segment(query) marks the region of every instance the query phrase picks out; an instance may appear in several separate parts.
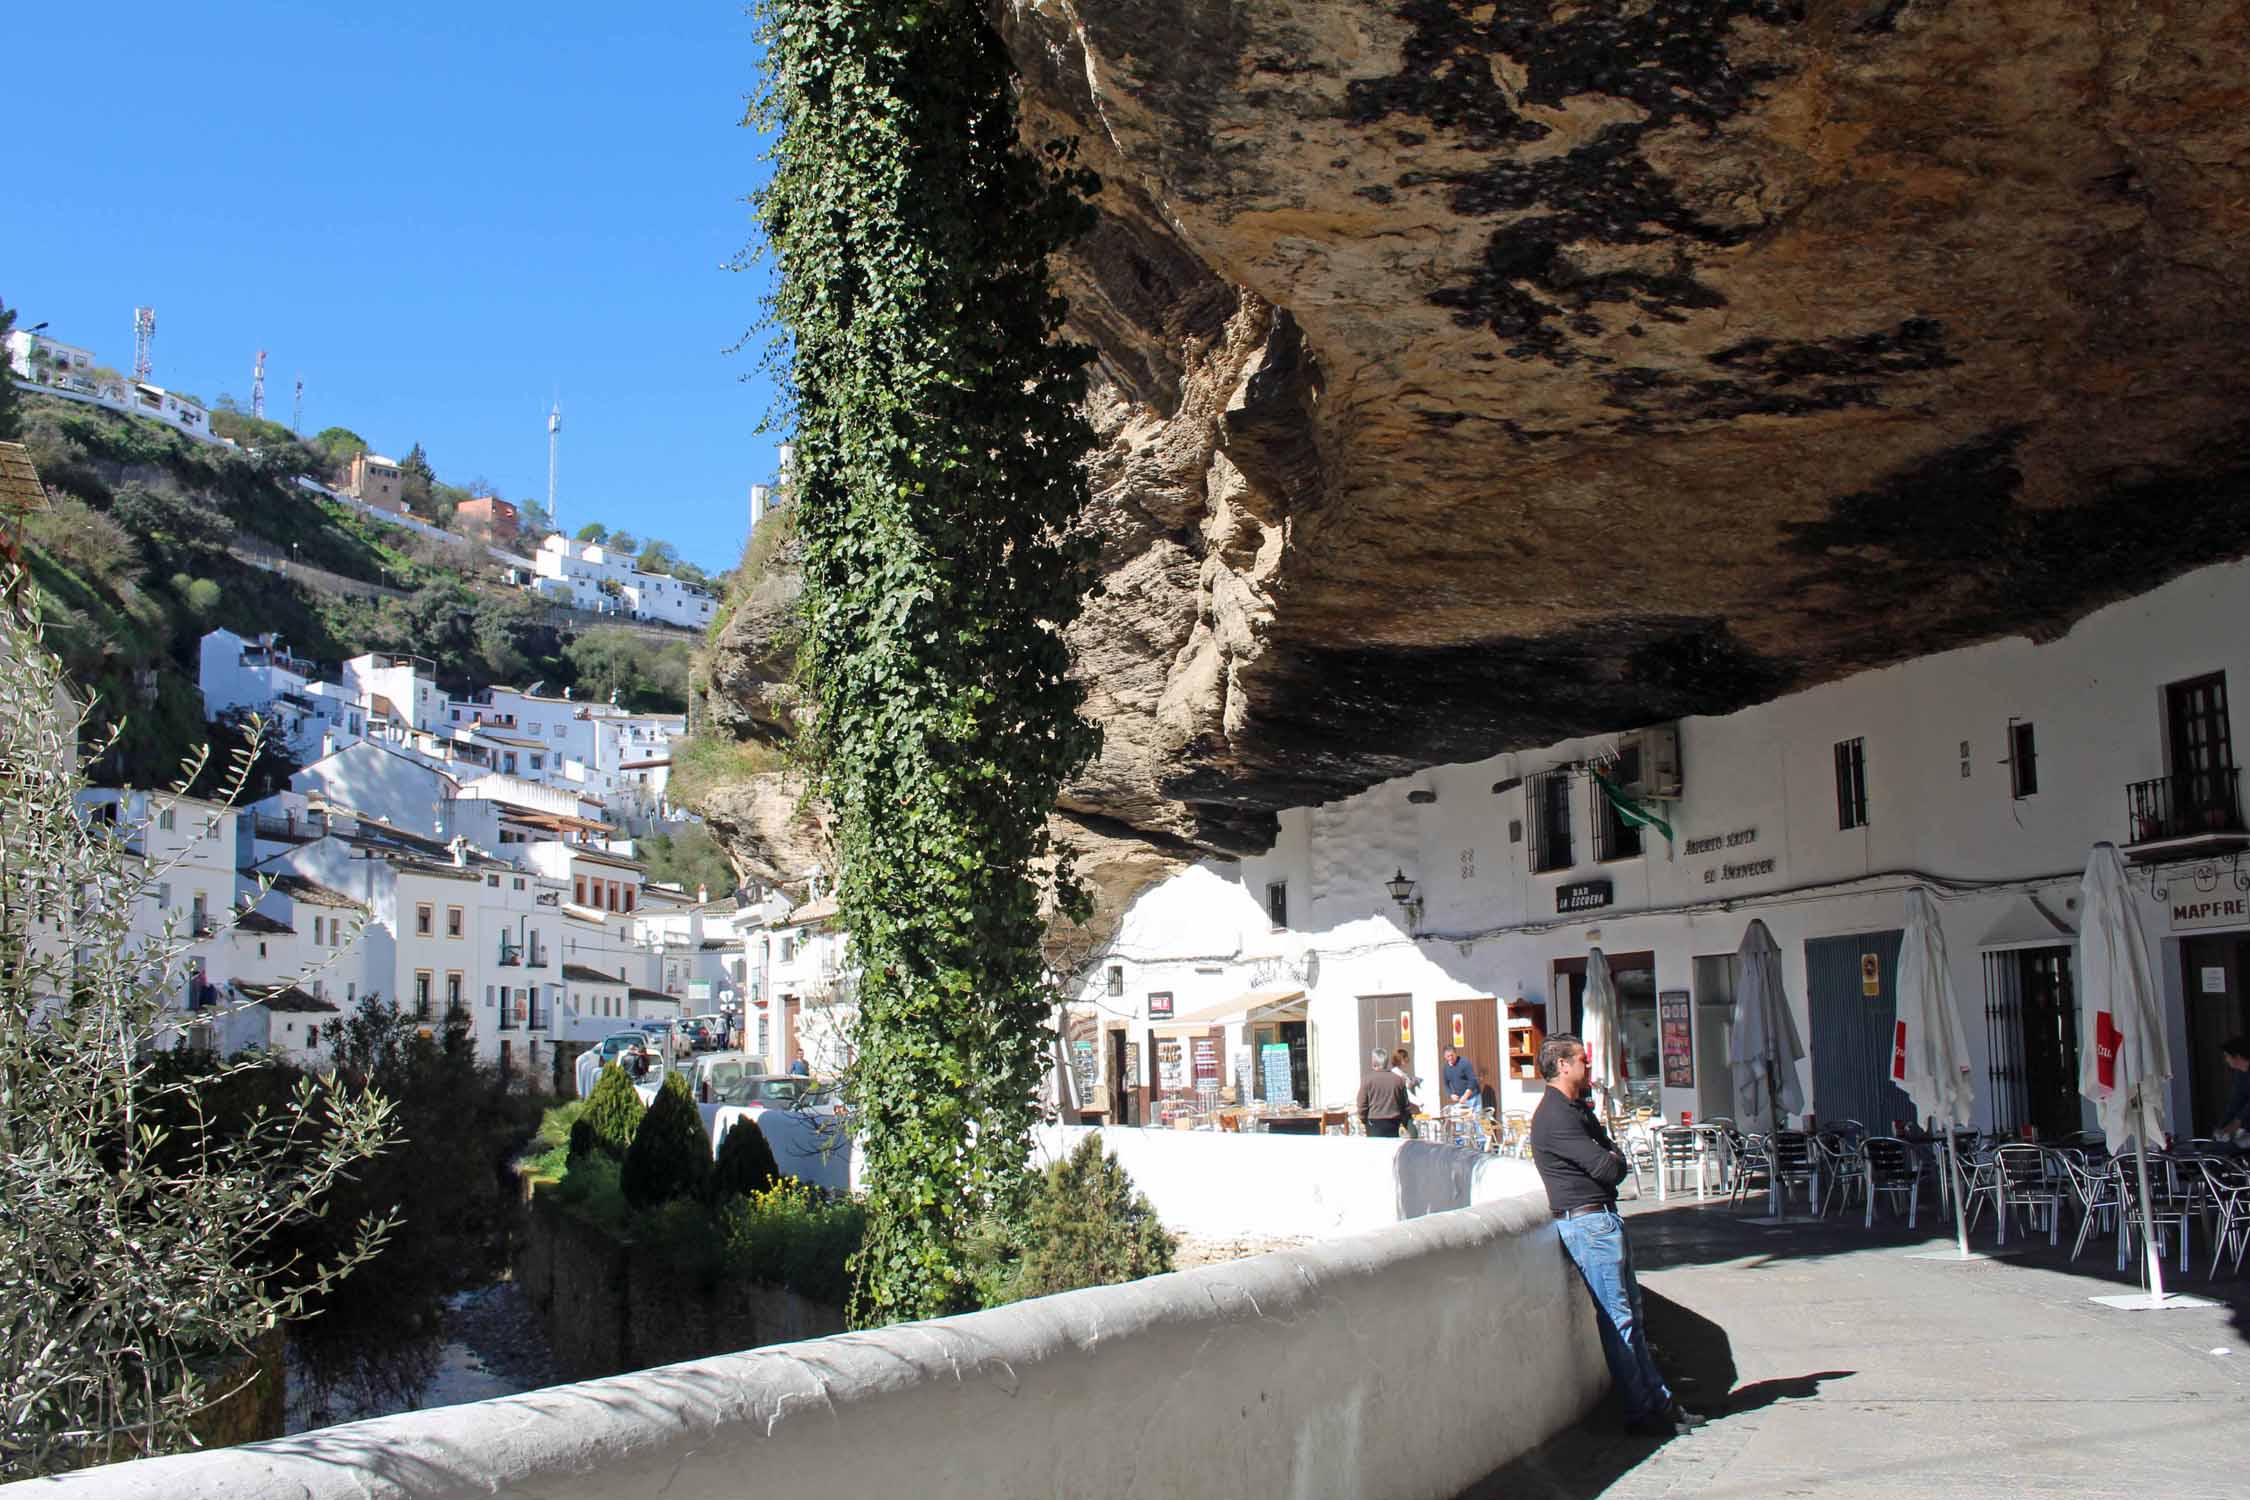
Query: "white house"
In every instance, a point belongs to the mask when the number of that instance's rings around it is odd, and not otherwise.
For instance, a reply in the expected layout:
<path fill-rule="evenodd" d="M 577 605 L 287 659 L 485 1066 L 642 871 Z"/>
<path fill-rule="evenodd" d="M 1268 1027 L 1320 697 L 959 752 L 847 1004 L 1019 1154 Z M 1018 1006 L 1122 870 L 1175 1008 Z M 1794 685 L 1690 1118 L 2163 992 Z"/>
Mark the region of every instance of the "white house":
<path fill-rule="evenodd" d="M 245 719 L 254 714 L 264 721 L 273 744 L 299 760 L 315 759 L 364 735 L 368 716 L 366 700 L 342 684 L 321 680 L 317 664 L 290 655 L 277 637 L 269 633 L 250 641 L 222 628 L 205 634 L 199 646 L 199 683 L 206 719 Z"/>
<path fill-rule="evenodd" d="M 556 533 L 544 537 L 534 561 L 538 576 L 534 586 L 539 594 L 576 609 L 624 615 L 695 630 L 707 625 L 716 612 L 716 601 L 708 592 L 665 575 L 642 572 L 630 558 L 615 553 L 596 543 L 581 543 Z"/>
<path fill-rule="evenodd" d="M 235 914 L 246 833 L 241 812 L 227 805 L 196 798 L 122 788 L 88 788 L 78 798 L 89 819 L 118 828 L 143 860 L 151 883 L 144 907 L 134 918 L 135 940 L 168 936 L 183 949 L 166 981 L 181 1010 L 191 1016 L 221 1002 L 224 987 L 234 976 L 232 947 L 227 933 Z"/>
<path fill-rule="evenodd" d="M 449 803 L 460 787 L 459 779 L 414 754 L 376 740 L 362 740 L 343 746 L 291 774 L 290 788 L 299 794 L 403 828 L 434 836 L 444 829 Z"/>
<path fill-rule="evenodd" d="M 395 653 L 369 653 L 347 660 L 340 666 L 343 685 L 368 704 L 370 712 L 390 719 L 408 729 L 432 732 L 440 727 L 444 696 L 436 685 L 433 664 L 425 658 Z"/>
<path fill-rule="evenodd" d="M 1809 1055 L 1800 1072 L 1813 1115 L 1885 1129 L 1913 1112 L 1884 1075 L 1906 892 L 1919 887 L 1936 897 L 1972 1051 L 1981 1124 L 2054 1137 L 2092 1122 L 2076 1094 L 2078 1033 L 2070 983 L 2080 875 L 2096 840 L 2123 847 L 2160 965 L 2175 1064 L 2171 1115 L 2182 1135 L 2210 1130 L 2226 1090 L 2217 1042 L 2245 1031 L 2244 984 L 2250 981 L 2250 873 L 2226 690 L 2250 671 L 2250 562 L 2208 567 L 2085 618 L 2065 637 L 2042 645 L 2014 637 L 1877 670 L 1735 713 L 1436 768 L 1338 802 L 1285 811 L 1271 852 L 1237 862 L 1207 861 L 1141 895 L 1070 1006 L 1070 1044 L 1098 1104 L 1120 1118 L 1147 1119 L 1203 1089 L 1287 1084 L 1309 1104 L 1348 1105 L 1371 1048 L 1404 1045 L 1434 1081 L 1440 1045 L 1459 1039 L 1502 1109 L 1528 1109 L 1542 1092 L 1528 1057 L 1540 1035 L 1577 1026 L 1589 952 L 1602 950 L 1622 992 L 1630 1097 L 1672 1116 L 1736 1114 L 1726 1055 L 1738 949 L 1751 920 L 1763 921 L 1782 951 L 1786 987 Z M 1673 834 L 1627 827 L 1588 773 L 1604 764 Z"/>

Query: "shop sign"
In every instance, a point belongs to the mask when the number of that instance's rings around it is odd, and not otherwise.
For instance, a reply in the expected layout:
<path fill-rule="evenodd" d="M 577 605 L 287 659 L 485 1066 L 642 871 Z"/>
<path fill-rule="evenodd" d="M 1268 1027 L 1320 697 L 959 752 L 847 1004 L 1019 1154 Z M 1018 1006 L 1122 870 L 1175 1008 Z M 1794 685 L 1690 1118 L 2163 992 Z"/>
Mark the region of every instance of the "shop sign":
<path fill-rule="evenodd" d="M 2237 895 L 2230 897 L 2202 898 L 2169 902 L 2171 927 L 2175 930 L 2231 926 L 2250 923 L 2250 896 Z"/>
<path fill-rule="evenodd" d="M 1076 1083 L 1079 1103 L 1084 1106 L 1098 1097 L 1098 1074 L 1095 1045 L 1091 1040 L 1076 1040 L 1071 1043 L 1071 1064 Z"/>
<path fill-rule="evenodd" d="M 1682 850 L 1685 855 L 1692 856 L 1748 845 L 1756 842 L 1760 831 L 1754 826 L 1725 833 L 1687 839 Z"/>
<path fill-rule="evenodd" d="M 1457 1053 L 1466 1048 L 1465 1029 L 1465 1013 L 1456 1010 L 1451 1017 L 1451 1045 Z"/>
<path fill-rule="evenodd" d="M 1147 1016 L 1152 1019 L 1171 1018 L 1174 1014 L 1174 998 L 1172 992 L 1150 992 L 1147 997 Z"/>
<path fill-rule="evenodd" d="M 2204 966 L 2200 972 L 2202 994 L 2224 994 L 2227 988 L 2226 979 L 2226 969 L 2222 966 Z"/>
<path fill-rule="evenodd" d="M 1880 961 L 1878 955 L 1871 953 L 1861 954 L 1861 978 L 1863 997 L 1880 997 L 1881 989 Z"/>
<path fill-rule="evenodd" d="M 1558 913 L 1569 913 L 1601 908 L 1610 905 L 1613 899 L 1613 882 L 1608 879 L 1597 879 L 1559 885 L 1556 891 L 1556 909 Z"/>
<path fill-rule="evenodd" d="M 1778 867 L 1778 859 L 1771 857 L 1737 863 L 1726 863 L 1704 869 L 1702 873 L 1703 883 L 1713 883 L 1758 877 L 1773 874 Z"/>
<path fill-rule="evenodd" d="M 1264 1084 L 1264 1098 L 1270 1103 L 1294 1102 L 1294 1081 L 1290 1050 L 1286 1043 L 1266 1043 L 1259 1049 L 1260 1061 Z"/>
<path fill-rule="evenodd" d="M 1665 991 L 1659 996 L 1660 1028 L 1664 1082 L 1667 1087 L 1689 1088 L 1695 1085 L 1690 994 L 1684 990 Z"/>
<path fill-rule="evenodd" d="M 1411 1047 L 1413 1040 L 1412 1015 L 1411 1010 L 1402 1010 L 1398 1013 L 1399 1033 L 1399 1042 L 1402 1047 Z"/>

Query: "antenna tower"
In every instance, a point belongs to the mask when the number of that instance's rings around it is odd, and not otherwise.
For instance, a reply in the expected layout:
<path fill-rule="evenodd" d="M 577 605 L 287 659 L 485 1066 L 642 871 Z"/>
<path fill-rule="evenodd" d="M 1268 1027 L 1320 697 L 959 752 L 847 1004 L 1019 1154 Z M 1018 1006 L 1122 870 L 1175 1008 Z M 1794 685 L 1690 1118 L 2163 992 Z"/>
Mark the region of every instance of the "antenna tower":
<path fill-rule="evenodd" d="M 151 350 L 156 324 L 156 316 L 153 307 L 135 307 L 134 312 L 135 354 L 134 358 L 133 377 L 138 383 L 150 380 L 153 371 Z"/>
<path fill-rule="evenodd" d="M 251 404 L 253 418 L 264 419 L 265 370 L 266 351 L 262 350 L 257 351 L 254 369 Z"/>
<path fill-rule="evenodd" d="M 304 390 L 304 381 L 300 375 L 295 381 L 295 386 L 291 428 L 292 432 L 301 433 L 302 419 L 302 401 Z"/>
<path fill-rule="evenodd" d="M 552 407 L 548 420 L 549 448 L 549 475 L 547 501 L 548 524 L 560 531 L 560 524 L 557 512 L 557 485 L 560 421 L 559 398 Z"/>

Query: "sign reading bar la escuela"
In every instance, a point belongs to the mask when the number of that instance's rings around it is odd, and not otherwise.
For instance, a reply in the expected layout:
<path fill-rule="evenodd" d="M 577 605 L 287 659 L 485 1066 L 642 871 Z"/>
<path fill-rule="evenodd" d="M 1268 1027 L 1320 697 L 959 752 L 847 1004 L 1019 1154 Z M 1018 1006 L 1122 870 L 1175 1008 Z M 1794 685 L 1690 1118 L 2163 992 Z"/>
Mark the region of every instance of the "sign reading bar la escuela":
<path fill-rule="evenodd" d="M 1561 914 L 1607 907 L 1613 901 L 1613 882 L 1608 879 L 1595 879 L 1559 885 L 1556 890 L 1556 910 Z"/>

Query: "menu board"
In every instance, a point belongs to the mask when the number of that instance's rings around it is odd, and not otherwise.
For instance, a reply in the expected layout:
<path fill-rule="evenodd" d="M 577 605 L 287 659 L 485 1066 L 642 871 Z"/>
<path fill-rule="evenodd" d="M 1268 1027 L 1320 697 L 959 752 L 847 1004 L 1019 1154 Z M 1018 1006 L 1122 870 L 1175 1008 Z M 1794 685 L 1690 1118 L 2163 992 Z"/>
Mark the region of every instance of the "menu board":
<path fill-rule="evenodd" d="M 1156 1054 L 1159 1090 L 1166 1093 L 1185 1092 L 1187 1088 L 1184 1049 L 1179 1038 L 1166 1037 L 1156 1040 Z"/>
<path fill-rule="evenodd" d="M 1294 1080 L 1289 1047 L 1284 1043 L 1268 1043 L 1260 1048 L 1260 1062 L 1265 1085 L 1265 1098 L 1268 1103 L 1281 1104 L 1294 1102 Z"/>
<path fill-rule="evenodd" d="M 1690 993 L 1684 990 L 1664 991 L 1659 997 L 1660 1029 L 1663 1077 L 1665 1086 L 1683 1088 L 1694 1087 L 1694 1065 Z"/>
<path fill-rule="evenodd" d="M 1082 1108 L 1092 1108 L 1100 1097 L 1095 1045 L 1092 1040 L 1078 1040 L 1071 1042 L 1070 1059 L 1077 1095 L 1077 1104 Z"/>

